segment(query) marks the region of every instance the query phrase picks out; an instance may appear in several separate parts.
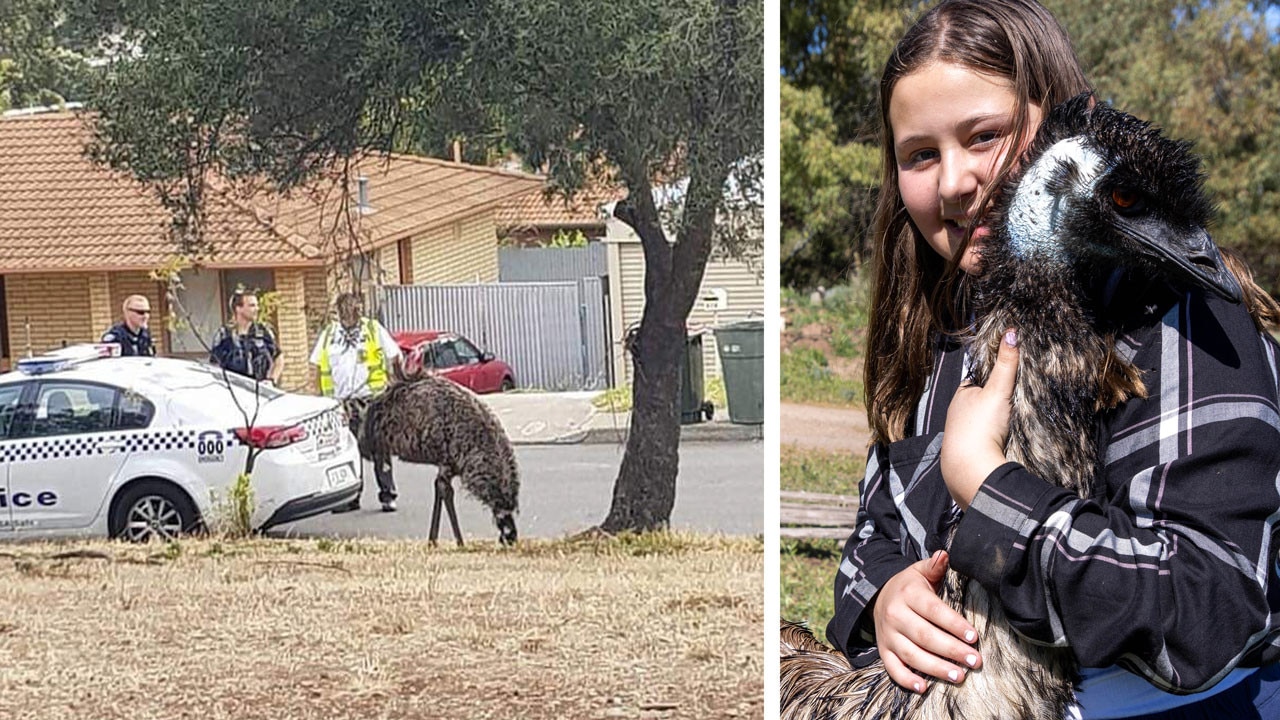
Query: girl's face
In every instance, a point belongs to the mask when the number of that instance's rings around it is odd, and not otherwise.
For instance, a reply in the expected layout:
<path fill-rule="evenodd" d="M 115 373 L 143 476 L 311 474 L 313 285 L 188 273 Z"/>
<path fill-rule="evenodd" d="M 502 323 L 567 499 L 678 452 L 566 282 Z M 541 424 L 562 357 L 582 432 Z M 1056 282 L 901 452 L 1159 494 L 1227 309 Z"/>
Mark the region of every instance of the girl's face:
<path fill-rule="evenodd" d="M 889 120 L 894 140 L 893 150 L 897 164 L 899 190 L 909 217 L 932 248 L 947 260 L 954 256 L 976 211 L 979 200 L 1009 150 L 1009 139 L 1014 127 L 1016 100 L 1012 83 L 1003 77 L 983 74 L 961 65 L 937 61 L 899 79 L 893 90 L 889 105 Z M 990 230 L 978 226 L 958 266 L 969 275 L 979 271 L 976 249 Z M 1033 103 L 1028 106 L 1027 135 L 1030 139 L 1043 117 L 1039 106 Z"/>

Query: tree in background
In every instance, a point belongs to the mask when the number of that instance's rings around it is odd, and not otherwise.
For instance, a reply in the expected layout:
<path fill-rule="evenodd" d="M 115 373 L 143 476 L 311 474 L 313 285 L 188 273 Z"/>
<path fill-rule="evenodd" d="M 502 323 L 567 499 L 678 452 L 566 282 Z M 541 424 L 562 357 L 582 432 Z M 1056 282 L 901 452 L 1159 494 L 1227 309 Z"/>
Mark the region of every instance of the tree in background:
<path fill-rule="evenodd" d="M 215 251 L 203 241 L 201 208 L 213 178 L 266 178 L 274 189 L 289 189 L 319 173 L 343 168 L 360 153 L 442 146 L 442 138 L 466 136 L 469 146 L 505 143 L 569 194 L 604 167 L 630 192 L 614 211 L 641 239 L 646 264 L 644 317 L 628 343 L 635 367 L 632 425 L 604 530 L 647 530 L 667 526 L 674 501 L 679 439 L 679 367 L 684 351 L 686 323 L 713 247 L 748 248 L 762 238 L 760 163 L 763 146 L 763 3 L 733 0 L 643 0 L 618 4 L 576 0 L 547 3 L 533 0 L 123 0 L 113 22 L 140 52 L 113 62 L 97 91 L 99 157 L 158 187 L 174 214 L 177 248 L 188 256 Z"/>
<path fill-rule="evenodd" d="M 86 27 L 102 27 L 96 23 L 88 23 L 86 14 L 92 12 L 91 0 L 77 0 L 75 5 L 61 0 L 4 0 L 0 5 L 0 111 L 33 106 L 48 106 L 84 99 L 92 76 L 90 60 L 102 56 L 107 49 L 97 43 L 93 32 L 83 32 Z"/>

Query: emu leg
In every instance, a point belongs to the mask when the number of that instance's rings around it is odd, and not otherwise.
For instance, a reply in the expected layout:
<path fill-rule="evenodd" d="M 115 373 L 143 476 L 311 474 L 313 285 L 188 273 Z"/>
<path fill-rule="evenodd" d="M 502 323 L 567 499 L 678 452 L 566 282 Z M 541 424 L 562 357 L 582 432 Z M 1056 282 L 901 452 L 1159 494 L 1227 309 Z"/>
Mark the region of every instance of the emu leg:
<path fill-rule="evenodd" d="M 457 544 L 462 547 L 463 541 L 456 513 L 454 502 L 454 494 L 451 479 L 446 479 L 442 487 L 438 478 L 437 483 L 437 492 L 443 491 L 443 499 Z"/>
<path fill-rule="evenodd" d="M 435 489 L 433 509 L 429 537 L 429 544 L 435 545 L 438 537 L 441 509 L 445 492 L 451 493 L 451 489 L 450 480 L 444 476 L 443 470 L 437 473 L 435 481 Z"/>

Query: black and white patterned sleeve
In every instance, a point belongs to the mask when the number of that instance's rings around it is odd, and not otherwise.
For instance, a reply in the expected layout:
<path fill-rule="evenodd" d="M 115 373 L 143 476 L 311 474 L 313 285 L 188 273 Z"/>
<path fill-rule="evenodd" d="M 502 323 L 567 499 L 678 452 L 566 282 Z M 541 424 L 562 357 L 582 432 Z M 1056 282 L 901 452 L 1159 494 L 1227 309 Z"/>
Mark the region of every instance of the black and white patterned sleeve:
<path fill-rule="evenodd" d="M 877 591 L 888 579 L 908 566 L 917 559 L 904 557 L 900 540 L 902 532 L 898 519 L 899 515 L 889 483 L 888 447 L 877 443 L 868 453 L 866 472 L 860 487 L 860 502 L 855 533 L 846 541 L 835 583 L 835 613 L 827 629 L 827 638 L 836 647 L 852 657 L 862 649 L 875 645 L 871 632 L 872 624 L 866 612 Z"/>
<path fill-rule="evenodd" d="M 1261 337 L 1243 308 L 1197 294 L 1188 295 L 1152 326 L 1132 335 L 1135 364 L 1143 370 L 1149 396 L 1128 401 L 1107 419 L 1104 467 L 1092 497 L 1083 500 L 1010 463 L 996 470 L 986 481 L 959 525 L 952 548 L 952 566 L 996 593 L 1018 631 L 1037 641 L 1072 647 L 1083 667 L 1121 665 L 1166 691 L 1180 694 L 1206 690 L 1238 665 L 1276 662 L 1277 606 L 1272 536 L 1280 511 L 1280 415 L 1277 411 L 1275 344 Z"/>

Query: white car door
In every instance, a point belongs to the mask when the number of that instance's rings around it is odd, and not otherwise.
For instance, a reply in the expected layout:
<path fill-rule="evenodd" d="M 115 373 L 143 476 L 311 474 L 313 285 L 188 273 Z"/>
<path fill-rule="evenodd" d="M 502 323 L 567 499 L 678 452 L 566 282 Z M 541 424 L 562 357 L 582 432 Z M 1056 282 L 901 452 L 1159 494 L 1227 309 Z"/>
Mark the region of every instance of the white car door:
<path fill-rule="evenodd" d="M 88 527 L 104 508 L 107 494 L 127 456 L 126 444 L 118 429 L 119 405 L 124 394 L 115 387 L 94 383 L 51 378 L 40 381 L 33 401 L 17 422 L 9 456 L 9 502 L 14 529 L 42 531 Z"/>
<path fill-rule="evenodd" d="M 13 519 L 10 504 L 10 496 L 8 484 L 9 466 L 9 452 L 13 443 L 9 438 L 10 429 L 14 422 L 22 393 L 28 384 L 11 384 L 0 387 L 0 538 L 14 530 Z"/>

